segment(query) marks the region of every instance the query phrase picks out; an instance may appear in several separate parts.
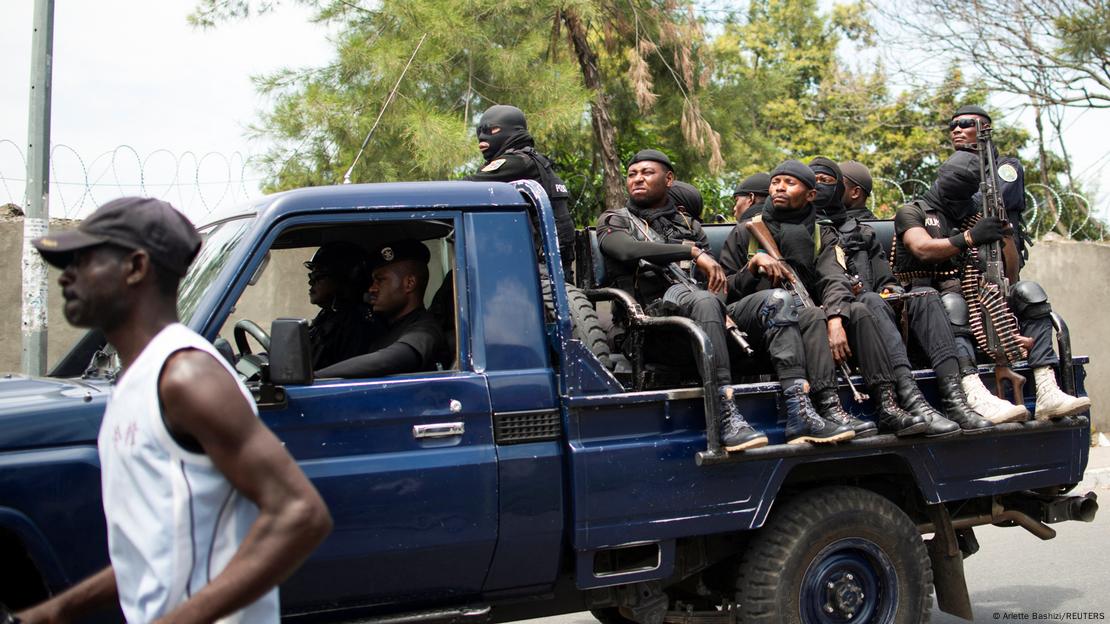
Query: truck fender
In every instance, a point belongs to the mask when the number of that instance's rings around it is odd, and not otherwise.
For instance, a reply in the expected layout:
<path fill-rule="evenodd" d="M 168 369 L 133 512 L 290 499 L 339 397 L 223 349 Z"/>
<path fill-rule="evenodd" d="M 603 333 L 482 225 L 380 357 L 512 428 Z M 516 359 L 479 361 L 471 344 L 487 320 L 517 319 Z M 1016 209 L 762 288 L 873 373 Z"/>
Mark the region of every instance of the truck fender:
<path fill-rule="evenodd" d="M 26 551 L 32 562 L 52 593 L 69 584 L 57 555 L 41 531 L 30 518 L 17 510 L 6 507 L 0 507 L 0 532 L 6 532 L 14 536 Z"/>

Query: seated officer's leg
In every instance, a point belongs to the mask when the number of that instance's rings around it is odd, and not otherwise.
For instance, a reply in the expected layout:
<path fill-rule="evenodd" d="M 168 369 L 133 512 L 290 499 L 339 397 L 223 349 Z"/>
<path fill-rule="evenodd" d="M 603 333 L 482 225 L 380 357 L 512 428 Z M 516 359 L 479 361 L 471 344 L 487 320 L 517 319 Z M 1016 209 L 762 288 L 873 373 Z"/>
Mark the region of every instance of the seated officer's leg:
<path fill-rule="evenodd" d="M 1035 282 L 1022 280 L 1012 285 L 1010 301 L 1012 309 L 1018 317 L 1022 334 L 1032 339 L 1033 344 L 1028 357 L 1029 366 L 1033 367 L 1036 386 L 1036 397 L 1035 416 L 1037 420 L 1056 419 L 1083 412 L 1090 408 L 1090 400 L 1086 397 L 1073 397 L 1063 392 L 1058 386 L 1055 375 L 1055 367 L 1059 361 L 1052 347 L 1052 325 L 1050 317 L 1051 307 L 1046 294 L 1041 286 Z"/>
<path fill-rule="evenodd" d="M 878 420 L 883 428 L 902 436 L 914 435 L 925 432 L 929 426 L 924 416 L 916 416 L 902 409 L 898 402 L 894 384 L 894 373 L 879 331 L 877 320 L 866 304 L 857 301 L 850 304 L 846 326 L 850 346 L 866 382 L 871 389 L 873 399 L 877 410 Z"/>
<path fill-rule="evenodd" d="M 874 317 L 877 330 L 881 339 L 881 343 L 885 346 L 890 364 L 894 371 L 898 372 L 899 368 L 903 368 L 908 372 L 911 368 L 902 335 L 898 327 L 898 321 L 893 309 L 879 294 L 869 291 L 860 294 L 857 298 L 858 302 L 864 304 Z"/>
<path fill-rule="evenodd" d="M 715 380 L 721 394 L 719 422 L 721 444 L 728 451 L 738 451 L 765 446 L 768 441 L 767 437 L 750 426 L 742 416 L 733 399 L 729 358 L 724 326 L 725 307 L 715 296 L 705 290 L 697 289 L 692 290 L 683 285 L 674 285 L 666 291 L 663 298 L 683 315 L 698 324 L 707 334 L 712 349 Z"/>
<path fill-rule="evenodd" d="M 906 300 L 905 305 L 910 328 L 918 342 L 925 350 L 933 367 L 938 375 L 945 374 L 957 375 L 959 371 L 956 352 L 955 336 L 944 307 L 936 290 L 928 287 L 916 287 L 911 292 L 926 292 L 924 296 L 913 297 Z"/>
<path fill-rule="evenodd" d="M 741 329 L 747 332 L 753 344 L 759 344 L 762 350 L 769 354 L 783 389 L 787 416 L 786 436 L 789 445 L 808 442 L 829 443 L 849 439 L 855 435 L 850 428 L 822 419 L 815 410 L 808 394 L 809 386 L 805 379 L 805 349 L 798 323 L 799 311 L 788 293 L 780 288 L 755 293 L 729 306 L 729 314 Z"/>
<path fill-rule="evenodd" d="M 984 427 L 974 426 L 984 419 L 994 424 L 1026 420 L 1028 413 L 1024 406 L 1016 405 L 997 397 L 986 388 L 979 376 L 975 361 L 973 335 L 971 331 L 970 311 L 963 297 L 955 293 L 946 293 L 941 296 L 941 301 L 952 327 L 961 376 L 958 392 L 954 384 L 947 383 L 948 377 L 942 377 L 938 372 L 938 382 L 945 413 L 952 420 L 959 423 L 964 430 L 970 432 L 982 431 Z"/>
<path fill-rule="evenodd" d="M 896 322 L 896 316 L 891 305 L 876 293 L 866 291 L 859 299 L 873 315 L 878 333 L 893 368 L 895 392 L 897 403 L 904 411 L 923 420 L 927 425 L 924 434 L 929 437 L 942 437 L 958 433 L 960 428 L 931 406 L 921 392 L 913 376 L 905 344 Z M 942 317 L 939 321 L 944 329 L 951 335 L 947 322 L 943 317 L 943 309 L 938 309 Z M 924 298 L 909 299 L 918 302 Z M 955 367 L 955 361 L 952 357 L 951 364 Z"/>
<path fill-rule="evenodd" d="M 850 430 L 852 437 L 874 435 L 877 430 L 874 424 L 854 417 L 843 409 L 839 397 L 835 366 L 829 346 L 827 328 L 827 317 L 821 308 L 800 308 L 798 312 L 800 330 L 804 352 L 806 375 L 810 385 L 809 396 L 817 413 L 826 424 Z M 824 427 L 829 430 L 823 433 L 831 435 L 834 430 Z M 817 425 L 817 421 L 810 421 L 813 426 Z"/>
<path fill-rule="evenodd" d="M 755 292 L 728 306 L 728 314 L 742 331 L 748 335 L 753 347 L 769 357 L 777 376 L 784 387 L 791 385 L 794 381 L 805 378 L 805 359 L 801 334 L 798 328 L 798 313 L 789 294 L 781 288 Z"/>

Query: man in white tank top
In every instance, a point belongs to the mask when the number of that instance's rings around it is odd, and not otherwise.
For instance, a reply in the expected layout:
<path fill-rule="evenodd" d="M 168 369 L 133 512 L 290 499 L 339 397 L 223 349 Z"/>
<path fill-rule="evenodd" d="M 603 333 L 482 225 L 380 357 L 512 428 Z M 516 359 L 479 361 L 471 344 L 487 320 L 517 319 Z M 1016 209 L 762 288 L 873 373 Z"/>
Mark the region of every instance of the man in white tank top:
<path fill-rule="evenodd" d="M 290 575 L 329 533 L 332 521 L 321 497 L 279 441 L 261 422 L 248 390 L 209 342 L 177 321 L 177 285 L 202 244 L 192 225 L 168 203 L 147 198 L 121 198 L 104 204 L 75 230 L 38 238 L 32 242 L 47 262 L 60 268 L 66 320 L 77 327 L 101 328 L 121 358 L 122 368 L 103 418 L 98 441 L 111 566 L 46 602 L 17 615 L 25 622 L 69 622 L 117 600 L 128 622 L 277 622 L 279 618 L 278 584 Z"/>

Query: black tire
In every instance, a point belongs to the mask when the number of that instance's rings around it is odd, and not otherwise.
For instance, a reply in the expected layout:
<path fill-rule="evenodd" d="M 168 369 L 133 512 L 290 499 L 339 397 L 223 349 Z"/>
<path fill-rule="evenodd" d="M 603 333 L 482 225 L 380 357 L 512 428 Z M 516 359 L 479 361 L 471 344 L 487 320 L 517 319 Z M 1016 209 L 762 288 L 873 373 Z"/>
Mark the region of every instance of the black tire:
<path fill-rule="evenodd" d="M 593 353 L 606 369 L 612 370 L 614 365 L 611 356 L 611 352 L 605 329 L 602 327 L 593 303 L 588 299 L 583 291 L 577 287 L 567 283 L 566 287 L 572 323 L 572 337 L 577 339 Z M 541 281 L 542 296 L 545 308 L 546 318 L 554 318 L 554 306 L 549 280 L 544 277 Z"/>
<path fill-rule="evenodd" d="M 612 370 L 611 353 L 606 332 L 601 325 L 594 305 L 579 288 L 567 284 L 568 301 L 572 319 L 573 331 L 573 337 L 579 340 L 595 355 L 605 368 Z"/>
<path fill-rule="evenodd" d="M 745 622 L 834 623 L 928 623 L 932 601 L 932 572 L 924 542 L 912 521 L 892 502 L 866 489 L 836 486 L 803 493 L 773 511 L 766 525 L 756 534 L 742 556 L 736 580 L 739 619 Z"/>

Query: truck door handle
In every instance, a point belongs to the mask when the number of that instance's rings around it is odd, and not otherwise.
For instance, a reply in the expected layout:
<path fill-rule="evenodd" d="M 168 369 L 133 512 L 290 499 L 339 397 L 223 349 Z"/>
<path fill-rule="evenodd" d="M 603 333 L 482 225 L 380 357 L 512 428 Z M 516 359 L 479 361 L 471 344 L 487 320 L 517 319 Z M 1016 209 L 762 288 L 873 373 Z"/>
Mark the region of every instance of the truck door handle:
<path fill-rule="evenodd" d="M 439 423 L 413 426 L 413 437 L 417 439 L 454 437 L 463 435 L 465 430 L 463 422 L 452 422 L 450 423 Z"/>

